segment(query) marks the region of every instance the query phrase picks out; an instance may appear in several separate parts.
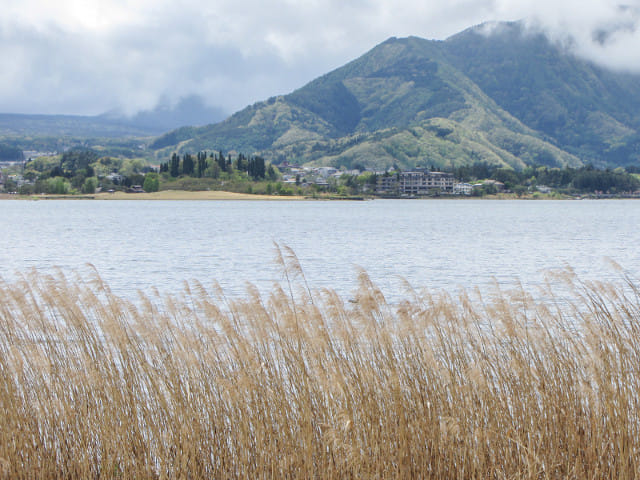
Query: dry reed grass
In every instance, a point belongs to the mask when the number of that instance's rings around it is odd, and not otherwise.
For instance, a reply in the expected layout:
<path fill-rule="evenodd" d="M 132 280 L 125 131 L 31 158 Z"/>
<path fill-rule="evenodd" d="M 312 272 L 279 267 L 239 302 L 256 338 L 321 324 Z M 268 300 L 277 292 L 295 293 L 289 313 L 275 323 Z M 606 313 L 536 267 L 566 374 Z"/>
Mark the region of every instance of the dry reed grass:
<path fill-rule="evenodd" d="M 245 299 L 227 300 L 217 286 L 209 290 L 196 282 L 186 285 L 181 297 L 142 296 L 135 304 L 112 294 L 96 272 L 90 279 L 32 273 L 13 283 L 0 281 L 0 478 L 114 479 L 345 478 L 634 478 L 639 470 L 640 440 L 640 297 L 633 281 L 620 286 L 581 283 L 568 271 L 563 284 L 573 289 L 573 302 L 559 301 L 551 290 L 533 298 L 525 290 L 467 294 L 455 298 L 409 291 L 408 300 L 391 307 L 363 271 L 356 299 L 345 303 L 333 290 L 309 291 L 293 253 L 284 247 L 277 252 L 286 274 L 284 286 L 263 297 L 251 286 Z"/>

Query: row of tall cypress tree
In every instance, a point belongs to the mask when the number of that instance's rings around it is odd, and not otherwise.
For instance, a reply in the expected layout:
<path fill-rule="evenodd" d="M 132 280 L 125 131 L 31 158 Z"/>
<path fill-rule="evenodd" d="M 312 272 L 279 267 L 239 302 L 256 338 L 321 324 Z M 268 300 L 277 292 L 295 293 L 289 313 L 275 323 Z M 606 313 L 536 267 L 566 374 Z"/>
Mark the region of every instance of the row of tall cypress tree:
<path fill-rule="evenodd" d="M 235 170 L 246 173 L 253 179 L 257 180 L 266 178 L 267 168 L 264 158 L 257 156 L 247 156 L 241 153 L 233 160 L 231 154 L 225 155 L 221 152 L 211 152 L 201 151 L 194 155 L 186 153 L 181 156 L 174 152 L 169 162 L 164 163 L 160 165 L 160 172 L 166 172 L 173 177 L 177 177 L 181 175 L 188 176 L 192 176 L 200 178 L 206 176 L 207 169 L 212 166 L 217 167 L 216 171 L 232 173 Z"/>

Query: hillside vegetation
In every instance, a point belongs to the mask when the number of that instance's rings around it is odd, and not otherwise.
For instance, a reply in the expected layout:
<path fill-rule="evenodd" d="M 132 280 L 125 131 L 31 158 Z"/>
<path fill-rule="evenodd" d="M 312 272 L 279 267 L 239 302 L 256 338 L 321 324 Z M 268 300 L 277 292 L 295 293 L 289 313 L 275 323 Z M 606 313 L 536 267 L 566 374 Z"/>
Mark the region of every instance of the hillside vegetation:
<path fill-rule="evenodd" d="M 447 168 L 479 162 L 521 168 L 527 165 L 560 166 L 578 166 L 589 163 L 599 166 L 623 166 L 640 162 L 640 77 L 607 71 L 573 56 L 541 35 L 528 32 L 519 22 L 497 25 L 489 35 L 482 27 L 475 27 L 443 41 L 431 41 L 418 38 L 389 39 L 361 57 L 289 94 L 252 105 L 217 124 L 173 131 L 155 140 L 151 147 L 161 159 L 175 152 L 192 152 L 207 149 L 254 152 L 276 163 L 281 161 L 350 167 L 355 164 L 380 169 L 392 166 L 403 168 L 425 165 Z"/>

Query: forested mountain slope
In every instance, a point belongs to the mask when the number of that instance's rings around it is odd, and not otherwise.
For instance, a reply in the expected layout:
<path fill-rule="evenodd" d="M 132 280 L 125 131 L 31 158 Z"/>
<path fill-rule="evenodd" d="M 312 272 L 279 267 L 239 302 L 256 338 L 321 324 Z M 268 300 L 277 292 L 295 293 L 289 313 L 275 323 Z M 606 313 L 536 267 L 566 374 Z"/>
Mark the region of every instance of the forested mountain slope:
<path fill-rule="evenodd" d="M 560 166 L 590 163 L 613 166 L 637 163 L 640 143 L 640 76 L 610 72 L 571 55 L 539 34 L 529 33 L 520 23 L 506 23 L 493 28 L 490 34 L 482 27 L 475 27 L 443 41 L 431 41 L 413 37 L 387 40 L 359 58 L 313 81 L 292 93 L 252 105 L 217 124 L 197 128 L 189 127 L 173 131 L 158 138 L 151 146 L 162 157 L 174 151 L 231 150 L 260 154 L 273 161 L 384 168 L 394 165 L 405 168 L 421 165 L 443 168 L 478 162 L 519 168 L 527 164 Z"/>

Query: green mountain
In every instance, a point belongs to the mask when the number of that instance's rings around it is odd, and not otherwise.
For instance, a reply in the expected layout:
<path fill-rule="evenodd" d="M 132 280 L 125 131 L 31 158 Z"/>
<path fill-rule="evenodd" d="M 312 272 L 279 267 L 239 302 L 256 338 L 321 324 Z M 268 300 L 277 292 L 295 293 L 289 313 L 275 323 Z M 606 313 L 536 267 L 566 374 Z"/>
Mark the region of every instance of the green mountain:
<path fill-rule="evenodd" d="M 610 165 L 622 165 L 638 162 L 640 158 L 640 76 L 627 73 L 613 72 L 567 54 L 540 34 L 523 33 L 519 23 L 499 24 L 495 33 L 490 36 L 479 34 L 477 29 L 468 30 L 447 40 L 444 46 L 451 63 L 474 82 L 501 107 L 563 149 L 588 162 Z"/>
<path fill-rule="evenodd" d="M 252 105 L 215 125 L 182 128 L 159 137 L 151 146 L 162 157 L 171 153 L 210 149 L 259 153 L 269 160 L 341 166 L 364 166 L 377 168 L 425 166 L 450 167 L 477 162 L 520 168 L 528 164 L 559 166 L 593 163 L 597 165 L 623 165 L 640 161 L 640 76 L 610 72 L 571 55 L 542 36 L 528 33 L 519 22 L 495 25 L 490 35 L 481 27 L 474 27 L 444 41 L 431 41 L 418 38 L 389 39 L 361 57 L 289 94 Z"/>

